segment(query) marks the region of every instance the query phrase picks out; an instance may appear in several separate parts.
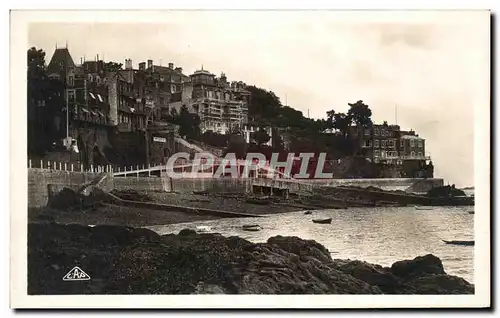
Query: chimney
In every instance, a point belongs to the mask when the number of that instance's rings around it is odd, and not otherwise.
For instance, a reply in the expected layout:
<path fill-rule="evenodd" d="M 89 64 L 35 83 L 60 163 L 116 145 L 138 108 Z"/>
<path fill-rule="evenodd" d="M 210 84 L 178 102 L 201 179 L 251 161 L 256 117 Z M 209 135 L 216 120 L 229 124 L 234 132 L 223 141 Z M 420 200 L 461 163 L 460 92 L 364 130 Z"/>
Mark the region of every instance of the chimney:
<path fill-rule="evenodd" d="M 168 66 L 170 69 L 174 69 L 174 64 L 170 62 L 169 64 L 168 62 Z"/>
<path fill-rule="evenodd" d="M 144 72 L 146 64 L 145 62 L 141 62 L 140 64 L 139 62 L 139 70 L 143 70 Z"/>
<path fill-rule="evenodd" d="M 182 73 L 183 69 L 182 67 L 176 67 L 175 70 L 180 73 Z"/>
<path fill-rule="evenodd" d="M 153 67 L 153 60 L 149 59 L 148 61 L 147 59 L 147 68 L 150 69 Z"/>
<path fill-rule="evenodd" d="M 125 69 L 130 69 L 134 68 L 132 66 L 132 60 L 130 59 L 125 59 Z"/>

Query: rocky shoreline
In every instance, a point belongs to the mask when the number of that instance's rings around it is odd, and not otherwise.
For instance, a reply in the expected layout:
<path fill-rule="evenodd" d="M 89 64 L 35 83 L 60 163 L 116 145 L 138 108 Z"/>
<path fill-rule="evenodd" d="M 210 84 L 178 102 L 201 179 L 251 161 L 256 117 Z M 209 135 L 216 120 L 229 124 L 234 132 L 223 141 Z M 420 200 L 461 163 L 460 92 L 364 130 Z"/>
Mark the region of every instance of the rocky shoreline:
<path fill-rule="evenodd" d="M 65 225 L 52 222 L 41 222 L 28 224 L 28 295 L 51 294 L 474 294 L 474 286 L 461 278 L 446 274 L 440 259 L 432 255 L 427 255 L 394 263 L 390 268 L 360 261 L 332 259 L 328 250 L 318 242 L 292 237 L 274 236 L 265 243 L 255 244 L 238 237 L 226 237 L 216 234 L 198 234 L 191 230 L 183 230 L 178 234 L 160 235 L 147 229 L 105 225 L 91 227 L 75 224 Z M 68 282 L 61 279 L 76 265 L 90 276 L 91 280 Z"/>

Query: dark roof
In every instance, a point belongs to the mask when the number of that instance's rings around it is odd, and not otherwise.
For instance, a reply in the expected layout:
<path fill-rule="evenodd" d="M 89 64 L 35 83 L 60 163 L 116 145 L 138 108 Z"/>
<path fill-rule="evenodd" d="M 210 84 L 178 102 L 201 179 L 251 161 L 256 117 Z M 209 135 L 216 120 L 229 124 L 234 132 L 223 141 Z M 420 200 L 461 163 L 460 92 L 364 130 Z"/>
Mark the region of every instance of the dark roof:
<path fill-rule="evenodd" d="M 215 75 L 206 70 L 201 69 L 203 70 L 198 70 L 194 72 L 191 76 L 196 75 L 203 74 L 212 76 L 216 76 Z"/>
<path fill-rule="evenodd" d="M 181 76 L 184 78 L 188 77 L 188 76 L 178 71 L 178 70 L 163 66 L 160 66 L 154 65 L 154 70 L 155 72 L 164 73 L 173 73 Z"/>
<path fill-rule="evenodd" d="M 59 48 L 61 49 L 56 49 L 52 57 L 48 66 L 48 69 L 49 73 L 58 73 L 62 71 L 64 71 L 64 66 L 68 67 L 66 68 L 71 68 L 75 67 L 74 61 L 73 60 L 67 48 Z"/>

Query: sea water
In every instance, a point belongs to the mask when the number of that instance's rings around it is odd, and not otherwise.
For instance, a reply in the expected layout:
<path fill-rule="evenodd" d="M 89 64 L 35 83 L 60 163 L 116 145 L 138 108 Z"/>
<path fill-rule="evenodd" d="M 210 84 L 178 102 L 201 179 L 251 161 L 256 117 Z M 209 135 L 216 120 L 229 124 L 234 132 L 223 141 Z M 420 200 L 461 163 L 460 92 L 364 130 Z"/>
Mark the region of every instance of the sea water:
<path fill-rule="evenodd" d="M 265 242 L 269 238 L 276 235 L 289 236 L 297 236 L 304 239 L 313 239 L 325 246 L 331 253 L 332 258 L 347 259 L 356 259 L 386 266 L 400 260 L 409 259 L 428 254 L 433 254 L 441 259 L 445 270 L 448 274 L 460 276 L 473 284 L 473 256 L 474 246 L 447 245 L 442 240 L 474 240 L 474 214 L 467 213 L 474 207 L 434 207 L 430 210 L 418 210 L 413 207 L 381 207 L 379 208 L 351 208 L 340 210 L 324 210 L 314 211 L 309 215 L 304 215 L 304 211 L 269 215 L 262 218 L 231 218 L 147 227 L 161 234 L 176 233 L 185 228 L 196 230 L 200 226 L 210 228 L 212 232 L 219 233 L 225 236 L 238 236 L 253 242 Z M 261 226 L 260 231 L 254 232 L 243 231 L 242 225 L 257 224 Z M 318 224 L 311 221 L 320 218 L 332 218 L 332 224 Z"/>

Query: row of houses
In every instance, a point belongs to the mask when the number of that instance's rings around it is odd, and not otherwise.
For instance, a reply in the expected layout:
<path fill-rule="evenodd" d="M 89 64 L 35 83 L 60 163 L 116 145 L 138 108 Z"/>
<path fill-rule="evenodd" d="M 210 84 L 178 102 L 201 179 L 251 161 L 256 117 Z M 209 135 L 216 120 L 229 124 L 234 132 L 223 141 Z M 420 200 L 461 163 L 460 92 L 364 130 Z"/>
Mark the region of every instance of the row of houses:
<path fill-rule="evenodd" d="M 203 68 L 188 76 L 183 73 L 183 69 L 169 62 L 168 66 L 154 65 L 152 59 L 138 64 L 138 68 L 134 68 L 131 59 L 125 59 L 124 69 L 118 68 L 97 58 L 92 61 L 82 61 L 79 65 L 75 65 L 68 48 L 56 48 L 48 66 L 49 77 L 59 79 L 65 83 L 65 95 L 72 120 L 88 124 L 116 126 L 120 132 L 143 130 L 149 122 L 166 120 L 174 113 L 178 113 L 184 104 L 191 113 L 200 115 L 202 131 L 210 130 L 224 133 L 236 126 L 240 127 L 248 123 L 248 106 L 250 95 L 243 82 L 229 82 L 223 72 L 219 78 Z"/>

